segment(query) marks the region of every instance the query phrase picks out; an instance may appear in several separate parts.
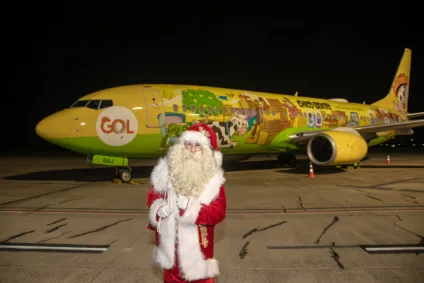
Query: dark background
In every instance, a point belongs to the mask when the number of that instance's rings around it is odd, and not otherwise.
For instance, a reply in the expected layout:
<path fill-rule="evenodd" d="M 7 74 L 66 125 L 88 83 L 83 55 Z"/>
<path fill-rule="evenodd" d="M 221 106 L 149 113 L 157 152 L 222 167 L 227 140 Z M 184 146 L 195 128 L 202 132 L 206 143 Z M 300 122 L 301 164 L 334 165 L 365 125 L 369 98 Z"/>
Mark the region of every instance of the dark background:
<path fill-rule="evenodd" d="M 3 94 L 3 151 L 44 151 L 59 149 L 35 135 L 35 124 L 44 117 L 69 106 L 81 96 L 102 89 L 128 84 L 159 83 L 204 85 L 269 92 L 292 94 L 299 90 L 299 95 L 323 98 L 345 98 L 350 101 L 372 103 L 386 95 L 393 79 L 404 48 L 412 48 L 412 58 L 409 112 L 424 112 L 424 70 L 423 29 L 419 28 L 419 9 L 407 2 L 382 2 L 374 6 L 369 4 L 361 6 L 357 1 L 339 1 L 337 5 L 313 2 L 254 2 L 235 5 L 230 2 L 204 2 L 200 4 L 149 2 L 100 2 L 59 1 L 48 3 L 16 3 L 4 10 L 4 71 L 8 88 Z M 415 129 L 418 138 L 424 138 L 424 129 Z"/>

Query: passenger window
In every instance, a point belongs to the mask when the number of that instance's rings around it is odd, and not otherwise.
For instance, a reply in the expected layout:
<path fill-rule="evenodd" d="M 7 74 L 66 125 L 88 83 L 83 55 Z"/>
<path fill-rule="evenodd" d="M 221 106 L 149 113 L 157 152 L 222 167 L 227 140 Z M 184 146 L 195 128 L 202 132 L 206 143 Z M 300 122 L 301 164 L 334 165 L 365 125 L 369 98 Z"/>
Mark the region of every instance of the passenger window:
<path fill-rule="evenodd" d="M 99 109 L 107 108 L 108 107 L 112 107 L 113 105 L 113 101 L 111 100 L 102 100 L 100 105 Z"/>
<path fill-rule="evenodd" d="M 204 112 L 204 106 L 199 106 L 199 112 L 203 114 Z"/>
<path fill-rule="evenodd" d="M 220 112 L 220 107 L 219 106 L 215 106 L 215 112 L 218 114 L 220 114 L 221 110 Z"/>
<path fill-rule="evenodd" d="M 178 112 L 178 105 L 176 104 L 173 105 L 173 110 L 174 112 Z"/>
<path fill-rule="evenodd" d="M 196 105 L 191 105 L 191 110 L 192 112 L 196 112 Z"/>
<path fill-rule="evenodd" d="M 185 105 L 182 106 L 183 112 L 186 112 L 188 109 L 189 108 Z"/>
<path fill-rule="evenodd" d="M 75 102 L 71 107 L 72 108 L 85 107 L 87 105 L 88 101 L 89 100 L 79 100 Z"/>
<path fill-rule="evenodd" d="M 100 101 L 101 100 L 92 100 L 87 104 L 87 108 L 88 108 L 92 109 L 97 110 L 99 109 Z"/>

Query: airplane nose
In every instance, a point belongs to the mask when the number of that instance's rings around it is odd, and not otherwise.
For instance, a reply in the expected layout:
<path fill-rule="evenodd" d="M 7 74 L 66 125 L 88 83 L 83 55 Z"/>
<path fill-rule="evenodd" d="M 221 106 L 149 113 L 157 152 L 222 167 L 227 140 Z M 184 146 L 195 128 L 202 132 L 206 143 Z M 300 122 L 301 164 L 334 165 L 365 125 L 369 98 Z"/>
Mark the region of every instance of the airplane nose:
<path fill-rule="evenodd" d="M 66 109 L 61 111 L 54 113 L 46 117 L 37 123 L 35 127 L 35 131 L 38 136 L 50 142 L 57 144 L 62 142 L 62 139 L 65 139 L 83 135 L 87 135 L 87 128 L 85 122 L 86 118 L 82 117 L 81 113 L 78 113 L 78 109 L 73 109 L 73 111 Z"/>
<path fill-rule="evenodd" d="M 45 118 L 37 123 L 35 130 L 37 135 L 41 137 L 42 138 L 48 138 L 49 128 L 52 128 L 50 127 L 49 126 L 49 117 Z"/>
<path fill-rule="evenodd" d="M 46 117 L 37 123 L 36 127 L 35 128 L 36 134 L 40 137 L 49 141 L 51 140 L 49 139 L 54 139 L 63 137 L 63 133 L 67 131 L 67 127 L 64 126 L 64 113 L 60 112 L 58 112 Z"/>

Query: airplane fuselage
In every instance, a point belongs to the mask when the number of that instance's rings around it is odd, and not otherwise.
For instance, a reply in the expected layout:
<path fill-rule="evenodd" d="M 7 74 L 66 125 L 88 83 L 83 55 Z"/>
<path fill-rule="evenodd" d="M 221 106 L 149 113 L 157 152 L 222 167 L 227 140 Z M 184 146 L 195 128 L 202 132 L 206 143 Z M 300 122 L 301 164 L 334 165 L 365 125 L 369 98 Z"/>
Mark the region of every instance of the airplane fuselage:
<path fill-rule="evenodd" d="M 92 93 L 81 98 L 69 108 L 51 115 L 38 124 L 36 130 L 41 137 L 59 146 L 87 155 L 95 154 L 131 158 L 155 158 L 163 156 L 179 135 L 193 123 L 200 122 L 209 124 L 217 134 L 219 146 L 224 155 L 233 154 L 241 155 L 245 154 L 289 152 L 305 152 L 305 146 L 292 142 L 288 136 L 297 131 L 310 131 L 321 129 L 374 125 L 407 120 L 405 114 L 390 108 L 383 108 L 370 105 L 282 94 L 277 94 L 202 86 L 162 85 L 135 85 L 112 88 Z M 386 131 L 368 141 L 368 146 L 379 144 L 395 136 L 395 131 Z"/>

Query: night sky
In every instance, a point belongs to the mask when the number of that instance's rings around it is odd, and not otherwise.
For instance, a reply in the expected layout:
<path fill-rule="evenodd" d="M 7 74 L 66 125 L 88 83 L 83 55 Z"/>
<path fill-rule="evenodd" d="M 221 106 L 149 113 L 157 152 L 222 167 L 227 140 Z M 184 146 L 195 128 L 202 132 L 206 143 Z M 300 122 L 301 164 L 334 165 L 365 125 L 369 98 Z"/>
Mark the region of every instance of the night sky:
<path fill-rule="evenodd" d="M 132 4 L 107 4 L 108 1 L 82 5 L 73 0 L 54 4 L 26 4 L 19 2 L 5 12 L 13 18 L 5 26 L 6 50 L 4 54 L 7 77 L 11 75 L 8 92 L 2 94 L 6 101 L 2 114 L 8 121 L 2 136 L 6 144 L 2 151 L 39 151 L 56 149 L 35 134 L 35 124 L 44 117 L 69 106 L 80 97 L 97 90 L 129 84 L 160 83 L 201 85 L 290 94 L 299 91 L 299 95 L 323 98 L 345 98 L 353 102 L 375 102 L 387 94 L 405 47 L 412 49 L 412 57 L 409 112 L 424 112 L 424 68 L 423 29 L 419 29 L 419 9 L 408 4 L 380 4 L 381 7 L 357 6 L 346 1 L 339 1 L 337 6 L 305 1 L 290 7 L 284 2 L 259 6 L 257 1 L 237 6 L 215 2 L 199 5 L 159 2 Z M 414 130 L 424 137 L 424 129 Z"/>

